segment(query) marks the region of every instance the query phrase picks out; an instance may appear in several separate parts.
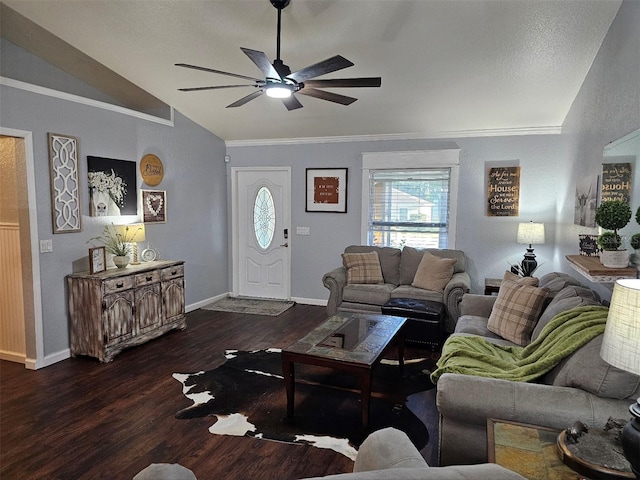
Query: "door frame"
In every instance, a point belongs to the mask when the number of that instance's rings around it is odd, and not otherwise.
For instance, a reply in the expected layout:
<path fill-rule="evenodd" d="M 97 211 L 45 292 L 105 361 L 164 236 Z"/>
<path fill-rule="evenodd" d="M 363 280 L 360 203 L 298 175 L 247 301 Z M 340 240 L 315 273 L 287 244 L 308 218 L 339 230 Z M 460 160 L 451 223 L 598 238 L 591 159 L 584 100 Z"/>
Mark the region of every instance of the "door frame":
<path fill-rule="evenodd" d="M 232 275 L 232 296 L 239 296 L 239 269 L 240 263 L 239 232 L 238 185 L 238 174 L 241 172 L 273 172 L 277 171 L 286 172 L 288 179 L 288 184 L 284 186 L 290 203 L 291 197 L 291 166 L 275 166 L 273 167 L 231 167 L 231 237 Z M 288 215 L 283 222 L 289 229 L 289 236 L 288 240 L 289 246 L 286 250 L 288 269 L 287 273 L 288 277 L 286 298 L 291 299 L 291 241 L 292 237 L 291 230 L 291 208 L 288 208 Z"/>
<path fill-rule="evenodd" d="M 37 214 L 35 171 L 35 160 L 33 146 L 33 133 L 29 131 L 18 130 L 0 127 L 0 135 L 18 138 L 24 140 L 29 220 L 31 251 L 31 266 L 33 281 L 33 302 L 34 324 L 25 324 L 25 335 L 26 351 L 25 368 L 35 370 L 46 366 L 44 355 L 43 323 L 39 251 L 39 244 Z"/>

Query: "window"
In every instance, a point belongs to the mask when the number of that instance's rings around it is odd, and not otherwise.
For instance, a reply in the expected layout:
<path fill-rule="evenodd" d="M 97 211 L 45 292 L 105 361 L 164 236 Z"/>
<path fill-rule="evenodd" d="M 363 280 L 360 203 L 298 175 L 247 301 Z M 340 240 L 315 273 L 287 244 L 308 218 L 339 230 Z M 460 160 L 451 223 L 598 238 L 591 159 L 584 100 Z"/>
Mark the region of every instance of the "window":
<path fill-rule="evenodd" d="M 363 242 L 369 245 L 400 247 L 407 245 L 420 248 L 454 248 L 455 230 L 455 200 L 457 196 L 458 150 L 455 150 L 455 159 L 450 159 L 445 156 L 440 157 L 436 154 L 442 151 L 363 154 Z"/>
<path fill-rule="evenodd" d="M 254 220 L 254 232 L 259 246 L 263 249 L 267 249 L 272 242 L 275 230 L 275 207 L 272 195 L 268 188 L 263 186 L 258 190 L 254 204 L 254 210 L 253 214 Z"/>

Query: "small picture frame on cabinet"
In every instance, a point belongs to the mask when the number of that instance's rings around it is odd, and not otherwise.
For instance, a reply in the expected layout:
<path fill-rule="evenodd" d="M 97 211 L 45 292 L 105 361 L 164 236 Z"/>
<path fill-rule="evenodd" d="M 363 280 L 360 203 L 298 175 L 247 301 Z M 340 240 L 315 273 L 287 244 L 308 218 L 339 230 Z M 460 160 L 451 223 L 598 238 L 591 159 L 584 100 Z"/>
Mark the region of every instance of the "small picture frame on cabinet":
<path fill-rule="evenodd" d="M 102 272 L 106 270 L 106 250 L 104 246 L 89 249 L 89 261 L 90 273 L 93 274 Z"/>

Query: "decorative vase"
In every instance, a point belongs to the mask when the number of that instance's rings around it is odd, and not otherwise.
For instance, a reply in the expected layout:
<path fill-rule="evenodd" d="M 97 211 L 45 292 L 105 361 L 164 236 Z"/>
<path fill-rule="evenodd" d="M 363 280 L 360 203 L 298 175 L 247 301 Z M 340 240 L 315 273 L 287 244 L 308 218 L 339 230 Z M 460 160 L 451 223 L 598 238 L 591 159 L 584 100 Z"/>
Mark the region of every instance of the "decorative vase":
<path fill-rule="evenodd" d="M 608 268 L 626 268 L 629 263 L 629 255 L 627 250 L 603 250 L 600 254 L 600 258 L 602 265 Z"/>
<path fill-rule="evenodd" d="M 125 268 L 128 264 L 130 260 L 130 259 L 128 255 L 123 256 L 119 256 L 117 255 L 113 257 L 113 261 L 117 268 Z"/>

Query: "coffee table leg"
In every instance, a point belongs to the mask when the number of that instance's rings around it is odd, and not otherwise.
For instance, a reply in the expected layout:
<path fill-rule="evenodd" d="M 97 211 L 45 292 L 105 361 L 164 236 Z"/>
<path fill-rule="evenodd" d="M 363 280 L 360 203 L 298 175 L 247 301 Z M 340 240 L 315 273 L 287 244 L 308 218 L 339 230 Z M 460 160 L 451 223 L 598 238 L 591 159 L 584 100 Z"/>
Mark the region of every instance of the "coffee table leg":
<path fill-rule="evenodd" d="M 400 376 L 403 377 L 404 375 L 404 360 L 405 342 L 405 338 L 403 332 L 401 331 L 397 340 L 398 352 L 398 356 Z"/>
<path fill-rule="evenodd" d="M 295 378 L 295 372 L 294 365 L 293 361 L 285 360 L 283 357 L 282 364 L 283 373 L 285 384 L 287 403 L 287 417 L 289 418 L 293 417 L 294 413 Z"/>
<path fill-rule="evenodd" d="M 367 430 L 369 427 L 369 423 L 370 403 L 372 383 L 372 371 L 370 370 L 361 374 L 361 393 L 362 423 L 363 429 Z"/>

